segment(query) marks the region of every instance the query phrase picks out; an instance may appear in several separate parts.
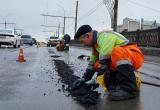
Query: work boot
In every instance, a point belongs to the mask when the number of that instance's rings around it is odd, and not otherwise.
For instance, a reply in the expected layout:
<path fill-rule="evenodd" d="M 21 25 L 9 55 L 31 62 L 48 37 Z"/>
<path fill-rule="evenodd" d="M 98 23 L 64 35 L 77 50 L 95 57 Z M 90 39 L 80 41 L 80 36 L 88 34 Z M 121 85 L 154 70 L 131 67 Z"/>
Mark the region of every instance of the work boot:
<path fill-rule="evenodd" d="M 132 93 L 136 92 L 136 80 L 133 67 L 131 65 L 127 64 L 122 64 L 124 65 L 121 65 L 116 68 L 117 72 L 116 77 L 116 86 L 115 87 L 119 86 L 120 88 L 124 90 L 130 92 L 128 93 Z"/>
<path fill-rule="evenodd" d="M 114 77 L 115 79 L 114 78 L 115 83 L 114 87 L 110 90 L 110 96 L 111 100 L 113 100 L 117 101 L 130 99 L 135 97 L 136 95 L 136 80 L 133 67 L 131 66 L 133 65 L 126 64 L 122 64 L 124 65 L 120 65 L 116 67 L 116 73 Z"/>
<path fill-rule="evenodd" d="M 118 88 L 119 89 L 111 90 L 110 92 L 110 96 L 111 100 L 115 101 L 119 101 L 124 100 L 135 98 L 136 96 L 133 92 L 133 94 L 126 91 L 122 89 Z"/>

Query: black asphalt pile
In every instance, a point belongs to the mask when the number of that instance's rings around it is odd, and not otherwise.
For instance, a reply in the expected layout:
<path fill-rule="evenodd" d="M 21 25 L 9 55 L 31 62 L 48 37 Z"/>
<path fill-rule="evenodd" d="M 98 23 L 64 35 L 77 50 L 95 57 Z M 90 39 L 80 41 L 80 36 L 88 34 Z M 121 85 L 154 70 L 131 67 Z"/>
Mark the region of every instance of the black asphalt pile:
<path fill-rule="evenodd" d="M 81 87 L 77 89 L 71 89 L 72 84 L 75 80 L 79 78 L 79 77 L 74 75 L 73 73 L 74 73 L 73 71 L 64 61 L 60 60 L 53 60 L 55 63 L 57 70 L 58 73 L 61 78 L 61 82 L 69 86 L 66 88 L 64 88 L 66 89 L 64 90 L 69 92 L 71 96 L 73 96 L 75 100 L 76 100 L 81 104 L 85 106 L 88 106 L 97 104 L 98 96 L 99 98 L 99 93 L 96 91 L 91 90 L 91 88 L 90 88 L 85 84 Z M 64 86 L 64 84 L 62 88 L 63 90 Z"/>
<path fill-rule="evenodd" d="M 51 57 L 55 58 L 62 57 L 57 55 L 52 55 Z"/>
<path fill-rule="evenodd" d="M 80 55 L 79 57 L 78 55 L 78 59 L 82 60 L 87 59 L 85 60 L 90 60 L 90 57 L 86 55 Z"/>

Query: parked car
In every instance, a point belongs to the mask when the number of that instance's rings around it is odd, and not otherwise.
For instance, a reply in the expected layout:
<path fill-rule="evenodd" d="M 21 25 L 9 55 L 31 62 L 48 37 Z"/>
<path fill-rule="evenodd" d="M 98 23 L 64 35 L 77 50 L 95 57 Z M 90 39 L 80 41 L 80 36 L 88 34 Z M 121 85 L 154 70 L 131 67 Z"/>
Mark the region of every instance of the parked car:
<path fill-rule="evenodd" d="M 22 35 L 21 38 L 22 46 L 24 44 L 28 44 L 32 46 L 33 45 L 33 41 L 31 36 L 29 35 Z"/>
<path fill-rule="evenodd" d="M 0 29 L 0 48 L 2 44 L 3 45 L 12 45 L 14 48 L 19 47 L 20 47 L 21 38 L 20 37 L 16 31 L 17 30 L 11 29 Z"/>
<path fill-rule="evenodd" d="M 47 42 L 47 46 L 56 46 L 58 44 L 59 38 L 54 36 L 53 36 L 49 37 L 49 38 Z"/>

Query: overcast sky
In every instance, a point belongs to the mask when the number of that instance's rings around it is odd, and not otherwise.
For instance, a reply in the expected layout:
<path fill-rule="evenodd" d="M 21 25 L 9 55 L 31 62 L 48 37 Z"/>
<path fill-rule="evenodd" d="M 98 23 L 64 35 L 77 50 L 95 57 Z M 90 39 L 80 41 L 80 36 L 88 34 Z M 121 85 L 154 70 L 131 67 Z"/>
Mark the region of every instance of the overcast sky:
<path fill-rule="evenodd" d="M 75 17 L 76 0 L 0 0 L 0 23 L 2 23 L 6 20 L 9 23 L 16 23 L 16 28 L 20 29 L 24 29 L 23 33 L 29 34 L 36 38 L 40 40 L 43 40 L 52 35 L 53 35 L 57 28 L 46 28 L 39 25 L 43 25 L 58 26 L 59 22 L 63 27 L 63 19 L 61 18 L 45 17 L 40 15 L 41 13 L 59 16 L 63 16 L 65 10 L 65 15 L 71 17 Z M 119 0 L 118 15 L 118 24 L 122 24 L 123 20 L 123 18 L 128 17 L 134 19 L 141 20 L 139 19 L 144 18 L 144 20 L 148 20 L 150 21 L 155 20 L 160 23 L 160 10 L 159 3 L 160 5 L 160 0 Z M 111 24 L 110 17 L 110 16 L 104 4 L 103 5 L 103 0 L 78 0 L 79 2 L 78 13 L 78 27 L 84 24 L 88 24 L 92 26 L 92 28 L 97 30 L 106 29 L 110 29 Z M 69 34 L 73 37 L 74 31 L 74 19 L 66 19 L 66 28 L 65 32 Z M 8 23 L 7 27 L 12 28 L 10 27 L 14 27 L 14 25 L 9 25 Z M 4 28 L 4 25 L 0 24 L 0 28 Z M 49 33 L 47 32 L 42 32 L 44 31 L 54 31 Z M 62 28 L 61 31 L 62 33 Z"/>

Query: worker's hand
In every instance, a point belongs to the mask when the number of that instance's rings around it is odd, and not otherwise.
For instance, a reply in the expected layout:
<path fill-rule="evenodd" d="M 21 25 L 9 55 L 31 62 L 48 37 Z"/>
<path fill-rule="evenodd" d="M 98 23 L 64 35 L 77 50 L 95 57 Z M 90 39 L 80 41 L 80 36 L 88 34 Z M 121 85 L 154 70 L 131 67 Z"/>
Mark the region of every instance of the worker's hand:
<path fill-rule="evenodd" d="M 93 80 L 89 83 L 87 83 L 87 87 L 91 88 L 91 90 L 94 90 L 99 87 L 99 84 L 95 82 L 97 81 Z"/>
<path fill-rule="evenodd" d="M 88 56 L 87 58 L 88 62 L 90 60 L 90 56 Z"/>
<path fill-rule="evenodd" d="M 85 79 L 84 78 L 80 78 L 76 80 L 75 80 L 72 85 L 71 89 L 75 89 L 80 87 L 85 83 Z"/>

